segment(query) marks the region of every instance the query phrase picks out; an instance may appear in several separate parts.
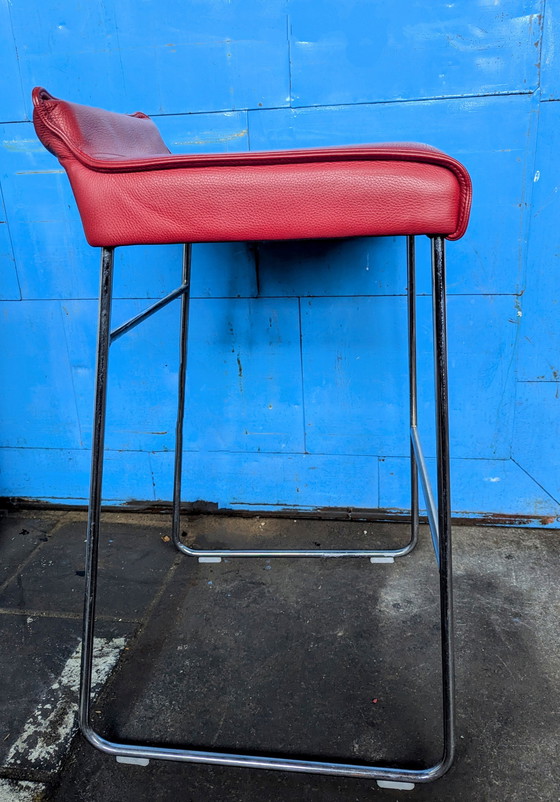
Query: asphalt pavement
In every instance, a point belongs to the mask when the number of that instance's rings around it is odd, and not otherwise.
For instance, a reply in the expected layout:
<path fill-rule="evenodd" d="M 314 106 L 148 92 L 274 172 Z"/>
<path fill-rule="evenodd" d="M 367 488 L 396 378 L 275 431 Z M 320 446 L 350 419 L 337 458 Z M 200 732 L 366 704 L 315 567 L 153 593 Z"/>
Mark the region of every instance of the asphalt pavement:
<path fill-rule="evenodd" d="M 229 559 L 207 564 L 177 553 L 170 541 L 167 515 L 106 514 L 101 549 L 93 718 L 96 729 L 107 737 L 225 751 L 423 766 L 437 760 L 441 750 L 441 711 L 437 573 L 429 536 L 423 527 L 420 544 L 412 554 L 391 564 L 372 564 L 366 559 Z M 560 637 L 558 628 L 560 532 L 500 527 L 460 526 L 454 527 L 458 750 L 455 764 L 445 778 L 409 791 L 380 789 L 372 780 L 155 761 L 146 766 L 125 765 L 95 750 L 76 733 L 75 721 L 84 576 L 85 513 L 47 510 L 5 512 L 0 519 L 0 688 L 0 802 L 113 802 L 171 800 L 215 802 L 399 800 L 446 802 L 549 802 L 560 799 L 559 741 Z M 310 547 L 388 546 L 407 541 L 406 525 L 346 521 L 206 515 L 185 517 L 183 527 L 192 544 Z"/>

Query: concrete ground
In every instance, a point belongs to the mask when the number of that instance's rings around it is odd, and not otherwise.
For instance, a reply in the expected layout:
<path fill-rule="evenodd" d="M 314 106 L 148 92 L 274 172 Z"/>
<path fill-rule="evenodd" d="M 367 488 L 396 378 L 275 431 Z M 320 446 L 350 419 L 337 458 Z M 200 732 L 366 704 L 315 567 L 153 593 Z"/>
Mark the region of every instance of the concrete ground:
<path fill-rule="evenodd" d="M 226 560 L 219 564 L 203 564 L 177 553 L 169 540 L 167 516 L 106 515 L 102 547 L 96 673 L 98 695 L 93 714 L 97 730 L 108 736 L 249 752 L 370 761 L 404 761 L 417 768 L 437 759 L 440 747 L 438 599 L 434 557 L 426 530 L 416 551 L 393 565 L 371 565 L 368 560 Z M 410 791 L 381 790 L 369 780 L 151 761 L 148 767 L 123 765 L 93 749 L 75 734 L 74 717 L 78 669 L 85 518 L 81 512 L 6 513 L 0 520 L 0 686 L 0 802 L 170 800 L 214 802 L 412 800 L 499 802 L 549 802 L 560 799 L 558 576 L 560 549 L 559 532 L 456 526 L 455 558 L 458 749 L 455 765 L 444 779 Z M 183 521 L 192 543 L 343 546 L 388 545 L 407 540 L 403 525 L 203 516 Z"/>

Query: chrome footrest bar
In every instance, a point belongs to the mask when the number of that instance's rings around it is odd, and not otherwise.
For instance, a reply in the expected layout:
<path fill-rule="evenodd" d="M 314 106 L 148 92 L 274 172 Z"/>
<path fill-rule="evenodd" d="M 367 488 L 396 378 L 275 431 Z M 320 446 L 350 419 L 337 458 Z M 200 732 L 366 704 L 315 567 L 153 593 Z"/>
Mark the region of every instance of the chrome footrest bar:
<path fill-rule="evenodd" d="M 358 557 L 381 558 L 391 558 L 403 556 L 410 552 L 412 548 L 412 543 L 400 549 L 388 550 L 364 550 L 342 549 L 338 550 L 308 549 L 195 549 L 187 546 L 180 540 L 176 545 L 183 553 L 196 557 L 232 557 L 239 558 L 243 557 L 264 558 L 295 558 L 299 557 L 310 558 L 314 557 L 329 558 Z"/>
<path fill-rule="evenodd" d="M 125 744 L 106 740 L 89 727 L 83 734 L 92 745 L 107 754 L 117 757 L 133 759 L 140 766 L 139 760 L 162 759 L 179 762 L 199 763 L 261 769 L 288 771 L 303 773 L 333 775 L 384 780 L 423 783 L 432 781 L 443 775 L 450 766 L 443 760 L 428 769 L 400 769 L 380 766 L 286 758 L 278 758 L 266 756 L 257 756 L 197 750 Z"/>
<path fill-rule="evenodd" d="M 151 306 L 112 331 L 110 334 L 110 342 L 111 344 L 123 335 L 134 328 L 139 324 L 174 300 L 182 296 L 190 290 L 188 284 L 183 284 L 163 298 L 157 301 Z"/>
<path fill-rule="evenodd" d="M 427 510 L 428 521 L 434 550 L 437 562 L 439 567 L 440 562 L 439 547 L 439 530 L 437 509 L 432 490 L 417 428 L 414 425 L 411 429 L 411 440 L 417 465 Z"/>

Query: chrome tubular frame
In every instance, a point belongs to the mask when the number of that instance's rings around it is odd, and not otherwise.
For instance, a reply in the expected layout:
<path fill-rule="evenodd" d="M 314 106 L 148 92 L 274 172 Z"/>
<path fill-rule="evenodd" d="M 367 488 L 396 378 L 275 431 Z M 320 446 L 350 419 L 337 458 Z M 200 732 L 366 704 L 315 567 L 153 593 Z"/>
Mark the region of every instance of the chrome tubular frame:
<path fill-rule="evenodd" d="M 219 561 L 224 557 L 259 557 L 310 558 L 369 557 L 372 562 L 391 562 L 396 558 L 409 554 L 417 544 L 419 515 L 418 508 L 418 479 L 414 453 L 411 448 L 412 483 L 411 530 L 409 542 L 404 547 L 393 549 L 244 549 L 215 548 L 205 549 L 193 548 L 186 545 L 181 538 L 180 519 L 182 460 L 183 427 L 185 400 L 186 355 L 188 316 L 188 293 L 182 296 L 182 311 L 180 341 L 180 359 L 177 420 L 176 425 L 175 476 L 173 501 L 172 538 L 177 549 L 185 554 L 196 557 L 202 561 Z M 416 357 L 415 346 L 416 328 L 414 294 L 415 290 L 415 260 L 414 237 L 407 237 L 408 304 L 409 312 L 409 343 L 414 343 L 414 353 L 409 352 L 410 382 L 410 426 L 416 426 Z M 182 283 L 187 285 L 189 273 L 184 270 Z"/>
<path fill-rule="evenodd" d="M 86 551 L 86 575 L 82 653 L 80 677 L 79 724 L 83 734 L 92 745 L 123 762 L 145 765 L 151 759 L 157 759 L 368 778 L 390 787 L 411 788 L 412 784 L 429 782 L 442 776 L 451 765 L 454 753 L 454 677 L 448 414 L 448 392 L 444 238 L 436 235 L 432 240 L 433 317 L 435 366 L 437 463 L 437 505 L 433 497 L 417 430 L 416 325 L 415 294 L 414 237 L 407 238 L 408 270 L 408 322 L 410 393 L 411 529 L 411 539 L 406 547 L 390 550 L 343 550 L 319 551 L 297 550 L 225 550 L 205 551 L 187 548 L 180 540 L 180 505 L 183 420 L 184 415 L 190 272 L 190 245 L 184 248 L 182 285 L 166 297 L 112 332 L 110 328 L 114 248 L 102 249 L 92 465 Z M 442 683 L 443 755 L 439 762 L 426 769 L 392 768 L 381 766 L 282 758 L 112 742 L 95 733 L 90 722 L 93 655 L 105 421 L 109 352 L 110 343 L 171 301 L 181 297 L 181 328 L 173 510 L 173 539 L 179 550 L 200 557 L 274 557 L 356 557 L 387 558 L 401 556 L 411 551 L 417 543 L 419 514 L 418 476 L 423 489 L 439 574 L 441 635 Z"/>

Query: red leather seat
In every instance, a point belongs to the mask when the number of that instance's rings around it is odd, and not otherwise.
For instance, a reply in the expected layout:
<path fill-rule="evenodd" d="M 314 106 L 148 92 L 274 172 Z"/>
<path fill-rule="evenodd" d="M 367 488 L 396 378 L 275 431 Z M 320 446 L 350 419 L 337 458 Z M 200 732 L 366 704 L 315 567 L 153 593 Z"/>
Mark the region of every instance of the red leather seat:
<path fill-rule="evenodd" d="M 458 240 L 467 229 L 472 185 L 465 167 L 441 151 L 422 144 L 403 143 L 302 150 L 201 155 L 176 155 L 169 152 L 152 120 L 141 112 L 131 115 L 119 114 L 56 99 L 41 87 L 33 90 L 35 128 L 41 141 L 59 160 L 69 175 L 89 245 L 107 247 L 136 244 L 389 235 L 435 234 Z"/>

